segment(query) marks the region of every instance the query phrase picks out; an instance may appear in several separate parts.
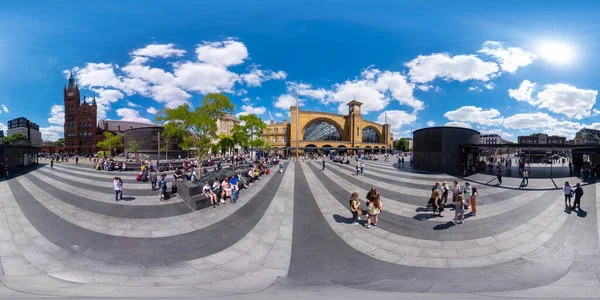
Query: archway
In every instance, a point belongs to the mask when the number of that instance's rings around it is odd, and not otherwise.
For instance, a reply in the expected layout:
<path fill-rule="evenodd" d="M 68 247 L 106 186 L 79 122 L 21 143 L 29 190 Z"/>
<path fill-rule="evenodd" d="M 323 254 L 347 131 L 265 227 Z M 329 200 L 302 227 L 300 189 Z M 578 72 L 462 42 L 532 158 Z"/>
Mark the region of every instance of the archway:
<path fill-rule="evenodd" d="M 372 154 L 372 150 L 370 146 L 366 146 L 365 149 L 365 154 Z"/>
<path fill-rule="evenodd" d="M 338 154 L 340 155 L 344 155 L 347 154 L 347 150 L 346 146 L 342 145 L 338 145 L 336 149 Z"/>
<path fill-rule="evenodd" d="M 376 146 L 375 145 L 373 153 L 376 154 L 378 154 L 380 149 L 378 148 L 380 147 Z"/>
<path fill-rule="evenodd" d="M 342 141 L 341 129 L 334 123 L 328 120 L 322 119 L 318 119 L 308 124 L 308 125 L 303 131 L 303 140 L 308 141 Z"/>
<path fill-rule="evenodd" d="M 318 148 L 317 146 L 313 144 L 308 144 L 310 145 L 306 145 L 303 149 L 304 154 L 311 154 L 316 153 L 318 152 Z"/>
<path fill-rule="evenodd" d="M 362 142 L 365 143 L 380 143 L 380 135 L 377 130 L 377 129 L 371 126 L 369 126 L 362 129 Z"/>

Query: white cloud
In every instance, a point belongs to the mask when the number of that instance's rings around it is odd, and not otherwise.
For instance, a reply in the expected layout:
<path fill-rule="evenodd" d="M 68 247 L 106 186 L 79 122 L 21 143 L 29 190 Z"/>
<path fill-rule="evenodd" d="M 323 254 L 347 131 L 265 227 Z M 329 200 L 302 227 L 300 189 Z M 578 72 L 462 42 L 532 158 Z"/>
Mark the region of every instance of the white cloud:
<path fill-rule="evenodd" d="M 497 134 L 501 136 L 502 138 L 507 139 L 512 138 L 514 135 L 510 133 L 504 131 L 500 129 L 484 129 L 486 130 L 481 130 L 481 134 Z"/>
<path fill-rule="evenodd" d="M 537 94 L 537 99 L 536 104 L 541 108 L 545 108 L 552 112 L 563 114 L 570 118 L 581 119 L 585 117 L 589 117 L 593 106 L 596 102 L 596 97 L 598 93 L 596 90 L 587 90 L 581 89 L 565 84 L 552 84 L 544 86 L 544 89 Z"/>
<path fill-rule="evenodd" d="M 284 94 L 279 96 L 274 104 L 275 107 L 278 108 L 282 109 L 289 110 L 291 106 L 295 106 L 296 100 L 294 96 L 286 94 Z M 299 106 L 302 106 L 303 104 L 300 98 L 299 100 L 298 98 Z"/>
<path fill-rule="evenodd" d="M 436 92 L 440 91 L 440 88 L 432 85 L 422 84 L 418 84 L 420 85 L 416 85 L 416 88 L 423 91 L 428 92 L 426 91 L 432 90 Z"/>
<path fill-rule="evenodd" d="M 502 46 L 501 42 L 490 41 L 486 41 L 483 45 L 482 49 L 477 52 L 481 53 L 486 54 L 496 59 L 499 63 L 502 70 L 511 73 L 515 73 L 518 68 L 526 66 L 532 63 L 537 57 L 535 54 L 516 47 L 510 47 L 506 48 Z"/>
<path fill-rule="evenodd" d="M 501 125 L 504 120 L 499 116 L 501 115 L 499 111 L 495 109 L 491 109 L 485 110 L 481 107 L 469 106 L 463 106 L 453 111 L 449 111 L 444 114 L 444 117 L 448 118 L 451 121 L 458 121 L 468 123 L 473 123 L 490 126 Z"/>
<path fill-rule="evenodd" d="M 275 117 L 282 118 L 283 116 L 283 114 L 279 112 L 277 112 L 276 114 L 275 112 Z"/>
<path fill-rule="evenodd" d="M 469 80 L 474 80 L 487 81 L 498 72 L 499 68 L 497 64 L 492 62 L 486 62 L 474 55 L 459 55 L 451 57 L 446 53 L 437 53 L 426 56 L 422 55 L 405 64 L 409 69 L 409 76 L 411 81 L 417 83 L 426 83 L 432 81 L 437 78 L 442 78 L 448 81 L 455 80 L 462 82 Z"/>
<path fill-rule="evenodd" d="M 250 103 L 250 98 L 246 97 L 244 98 L 242 98 L 242 102 L 247 105 L 251 104 Z"/>
<path fill-rule="evenodd" d="M 427 126 L 430 127 L 431 127 L 435 126 L 435 122 L 431 120 L 427 122 Z"/>
<path fill-rule="evenodd" d="M 160 103 L 164 103 L 168 108 L 174 108 L 180 105 L 188 103 L 187 99 L 191 98 L 191 95 L 181 89 L 180 88 L 168 85 L 156 85 L 151 88 L 151 92 L 153 99 Z"/>
<path fill-rule="evenodd" d="M 136 108 L 141 107 L 141 106 L 132 102 L 128 100 L 126 100 L 126 103 L 128 107 Z"/>
<path fill-rule="evenodd" d="M 468 88 L 468 91 L 471 91 L 482 92 L 482 89 L 480 87 L 474 86 L 472 86 Z"/>
<path fill-rule="evenodd" d="M 494 89 L 495 85 L 493 82 L 491 82 L 489 83 L 484 85 L 486 89 L 490 90 Z"/>
<path fill-rule="evenodd" d="M 7 126 L 4 124 L 0 122 L 0 130 L 4 131 L 7 130 Z"/>
<path fill-rule="evenodd" d="M 557 120 L 545 113 L 525 113 L 521 114 L 516 114 L 512 116 L 508 117 L 504 119 L 503 126 L 510 129 L 538 129 L 546 127 L 557 122 Z"/>
<path fill-rule="evenodd" d="M 226 40 L 222 42 L 204 42 L 196 47 L 196 52 L 198 60 L 213 65 L 223 67 L 232 66 L 242 64 L 248 57 L 248 51 L 245 45 L 241 42 L 230 40 Z"/>
<path fill-rule="evenodd" d="M 110 108 L 111 103 L 114 103 L 123 98 L 124 98 L 124 94 L 117 90 L 109 89 L 92 89 L 100 95 L 96 97 L 97 109 L 97 115 L 98 119 L 106 119 L 106 114 Z"/>
<path fill-rule="evenodd" d="M 542 90 L 538 92 L 535 96 L 533 94 L 536 84 L 524 79 L 517 90 L 509 89 L 509 96 L 519 101 L 525 101 L 540 108 L 545 108 L 554 113 L 563 114 L 570 118 L 580 119 L 591 116 L 593 112 L 592 108 L 596 102 L 596 98 L 598 93 L 596 90 L 588 90 L 582 89 L 566 84 L 561 83 L 545 85 Z"/>
<path fill-rule="evenodd" d="M 51 110 L 50 114 L 51 116 L 48 120 L 49 123 L 52 124 L 64 125 L 64 121 L 65 115 L 64 106 L 62 105 L 52 105 Z"/>
<path fill-rule="evenodd" d="M 137 56 L 158 57 L 167 58 L 173 56 L 183 56 L 186 52 L 185 50 L 175 49 L 173 42 L 168 44 L 150 44 L 143 48 L 138 49 L 133 51 L 131 54 Z"/>
<path fill-rule="evenodd" d="M 447 126 L 460 127 L 467 128 L 471 128 L 471 124 L 463 122 L 457 121 L 450 121 L 452 122 L 448 122 L 444 125 Z"/>
<path fill-rule="evenodd" d="M 508 92 L 510 97 L 513 98 L 518 101 L 522 101 L 532 103 L 533 99 L 532 95 L 534 91 L 537 84 L 528 80 L 524 80 L 520 85 L 518 89 L 509 89 Z"/>
<path fill-rule="evenodd" d="M 64 127 L 62 126 L 52 125 L 48 127 L 41 127 L 40 130 L 42 137 L 43 141 L 55 141 L 62 137 L 64 132 Z"/>
<path fill-rule="evenodd" d="M 248 73 L 240 75 L 241 80 L 251 87 L 258 87 L 262 85 L 262 82 L 270 80 L 284 80 L 288 75 L 283 71 L 274 72 L 269 70 L 265 71 L 255 68 Z"/>
<path fill-rule="evenodd" d="M 202 94 L 225 92 L 232 92 L 235 84 L 239 79 L 238 75 L 219 66 L 205 63 L 200 63 L 186 62 L 175 67 L 175 73 L 178 85 L 187 90 L 198 92 Z"/>
<path fill-rule="evenodd" d="M 245 115 L 254 114 L 258 116 L 262 115 L 266 112 L 266 108 L 261 106 L 262 107 L 253 107 L 249 105 L 242 105 L 241 110 L 242 108 L 242 112 L 239 113 L 234 116 L 238 117 Z"/>
<path fill-rule="evenodd" d="M 158 112 L 154 107 L 150 107 L 148 108 L 147 108 L 146 112 L 150 114 L 156 114 Z"/>
<path fill-rule="evenodd" d="M 9 113 L 9 109 L 3 104 L 2 106 L 1 104 L 2 109 L 5 113 Z"/>
<path fill-rule="evenodd" d="M 404 111 L 398 110 L 390 110 L 381 113 L 377 119 L 377 123 L 384 124 L 386 120 L 386 112 L 387 114 L 387 123 L 390 124 L 391 129 L 399 130 L 402 126 L 413 123 L 416 119 L 416 115 L 408 113 Z"/>
<path fill-rule="evenodd" d="M 152 124 L 150 123 L 152 123 L 149 119 L 141 117 L 138 111 L 133 109 L 127 108 L 121 108 L 116 110 L 117 115 L 120 117 L 122 121 L 127 121 Z"/>

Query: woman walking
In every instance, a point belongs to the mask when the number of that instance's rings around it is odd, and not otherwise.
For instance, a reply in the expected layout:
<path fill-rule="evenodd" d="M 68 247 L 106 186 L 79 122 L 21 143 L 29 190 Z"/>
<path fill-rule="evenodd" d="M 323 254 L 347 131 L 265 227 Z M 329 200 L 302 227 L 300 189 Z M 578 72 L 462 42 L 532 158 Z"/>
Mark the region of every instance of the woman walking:
<path fill-rule="evenodd" d="M 356 166 L 356 175 L 359 176 L 360 174 L 360 163 L 358 162 Z"/>
<path fill-rule="evenodd" d="M 362 214 L 362 210 L 360 207 L 360 202 L 358 201 L 359 195 L 357 192 L 353 192 L 349 201 L 350 203 L 350 209 L 352 213 L 352 224 L 354 225 L 358 225 L 357 219 L 358 220 L 359 219 L 359 215 Z"/>
<path fill-rule="evenodd" d="M 446 205 L 447 203 L 449 191 L 449 188 L 447 182 L 444 181 L 442 184 L 441 189 L 442 193 L 441 194 L 441 201 L 439 202 L 443 202 L 443 205 Z"/>
<path fill-rule="evenodd" d="M 371 221 L 371 217 L 375 218 L 374 219 L 374 226 L 377 226 L 378 222 L 378 216 L 382 209 L 382 205 L 380 200 L 380 196 L 375 187 L 372 187 L 372 188 L 368 195 L 367 208 L 368 214 L 367 219 L 367 223 L 366 227 L 370 229 Z"/>
<path fill-rule="evenodd" d="M 454 184 L 452 188 L 453 196 L 452 202 L 455 203 L 457 195 L 462 194 L 462 190 L 460 185 L 459 185 L 458 181 L 454 181 Z"/>
<path fill-rule="evenodd" d="M 571 208 L 571 200 L 572 196 L 573 188 L 569 183 L 570 182 L 565 182 L 565 187 L 564 185 L 563 190 L 565 198 L 565 208 Z M 567 202 L 568 200 L 568 204 L 567 206 Z"/>
<path fill-rule="evenodd" d="M 443 210 L 441 203 L 441 191 L 438 189 L 436 189 L 433 193 L 432 198 L 433 196 L 433 215 L 436 216 L 443 217 L 441 214 Z M 436 214 L 437 211 L 437 216 Z"/>
<path fill-rule="evenodd" d="M 477 203 L 478 193 L 476 188 L 474 186 L 472 189 L 472 194 L 470 199 L 471 207 L 471 214 L 472 216 L 476 216 L 477 210 L 477 206 L 476 208 Z"/>
<path fill-rule="evenodd" d="M 459 194 L 456 198 L 455 207 L 455 215 L 454 220 L 453 220 L 455 224 L 462 224 L 464 221 L 464 206 L 463 195 Z"/>

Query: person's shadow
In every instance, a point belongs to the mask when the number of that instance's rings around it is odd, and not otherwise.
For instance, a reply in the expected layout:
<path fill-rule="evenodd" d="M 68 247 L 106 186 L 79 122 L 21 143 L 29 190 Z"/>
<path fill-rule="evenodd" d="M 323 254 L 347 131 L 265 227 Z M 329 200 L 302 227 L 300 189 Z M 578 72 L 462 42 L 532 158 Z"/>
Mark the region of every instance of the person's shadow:
<path fill-rule="evenodd" d="M 352 218 L 350 218 L 336 214 L 332 216 L 337 223 L 352 224 L 353 223 Z"/>
<path fill-rule="evenodd" d="M 446 230 L 452 227 L 456 226 L 456 224 L 454 222 L 450 221 L 442 224 L 439 224 L 433 227 L 433 230 Z"/>
<path fill-rule="evenodd" d="M 128 201 L 132 201 L 136 199 L 135 197 L 130 196 L 128 197 L 124 197 L 121 199 L 120 200 Z"/>

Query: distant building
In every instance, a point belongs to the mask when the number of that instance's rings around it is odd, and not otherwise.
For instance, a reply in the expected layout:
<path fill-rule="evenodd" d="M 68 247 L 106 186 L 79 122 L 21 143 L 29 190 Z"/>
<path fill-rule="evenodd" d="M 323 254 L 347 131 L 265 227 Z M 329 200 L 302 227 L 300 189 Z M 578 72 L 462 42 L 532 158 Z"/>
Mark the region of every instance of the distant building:
<path fill-rule="evenodd" d="M 37 147 L 41 147 L 41 133 L 39 130 L 39 126 L 36 124 L 23 117 L 15 119 L 8 121 L 8 127 L 7 136 L 11 136 L 15 134 L 20 133 L 26 136 L 28 141 L 30 141 L 32 146 Z"/>
<path fill-rule="evenodd" d="M 231 136 L 231 131 L 235 125 L 239 124 L 240 120 L 236 118 L 233 115 L 226 113 L 223 118 L 217 120 L 217 125 L 218 129 L 217 131 L 217 135 L 222 135 Z"/>
<path fill-rule="evenodd" d="M 406 139 L 408 143 L 408 147 L 409 151 L 412 151 L 413 147 L 413 139 L 411 138 L 406 138 Z"/>
<path fill-rule="evenodd" d="M 2 130 L 0 130 L 0 138 L 3 138 L 4 136 L 4 131 Z"/>
<path fill-rule="evenodd" d="M 509 142 L 501 137 L 499 134 L 484 134 L 480 135 L 479 143 L 482 144 L 508 144 Z"/>
<path fill-rule="evenodd" d="M 42 141 L 40 151 L 42 153 L 59 153 L 58 148 L 55 142 L 51 141 Z"/>
<path fill-rule="evenodd" d="M 574 141 L 574 143 L 579 145 L 592 144 L 600 144 L 600 130 L 584 128 L 577 132 Z"/>
<path fill-rule="evenodd" d="M 558 145 L 562 145 L 567 144 L 566 137 L 558 136 L 555 135 L 551 136 L 541 133 L 536 133 L 538 134 L 533 134 L 529 136 L 518 136 L 518 144 L 529 144 Z"/>
<path fill-rule="evenodd" d="M 81 103 L 80 92 L 71 72 L 68 82 L 68 86 L 64 86 L 63 93 L 65 115 L 64 124 L 64 145 L 66 153 L 79 154 L 91 154 L 95 153 L 97 149 L 96 145 L 99 140 L 97 129 L 97 105 L 94 97 L 89 104 L 84 96 Z"/>

